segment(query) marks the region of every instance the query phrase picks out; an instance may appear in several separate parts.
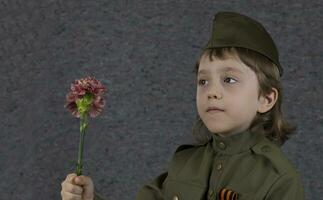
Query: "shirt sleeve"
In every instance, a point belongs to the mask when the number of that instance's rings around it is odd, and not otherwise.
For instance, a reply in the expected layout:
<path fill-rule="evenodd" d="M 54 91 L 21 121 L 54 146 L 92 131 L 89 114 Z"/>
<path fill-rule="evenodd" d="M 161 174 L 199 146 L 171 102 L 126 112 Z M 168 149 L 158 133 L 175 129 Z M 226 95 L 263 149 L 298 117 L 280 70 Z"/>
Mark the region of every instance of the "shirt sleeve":
<path fill-rule="evenodd" d="M 273 184 L 267 194 L 265 200 L 303 200 L 305 199 L 304 190 L 303 184 L 302 184 L 300 175 L 301 174 L 298 173 L 294 174 L 285 174 L 278 178 Z"/>
<path fill-rule="evenodd" d="M 164 172 L 162 173 L 153 179 L 149 181 L 141 187 L 139 191 L 137 192 L 135 200 L 163 200 L 165 199 L 164 194 L 164 186 L 165 180 L 168 174 L 168 172 Z"/>

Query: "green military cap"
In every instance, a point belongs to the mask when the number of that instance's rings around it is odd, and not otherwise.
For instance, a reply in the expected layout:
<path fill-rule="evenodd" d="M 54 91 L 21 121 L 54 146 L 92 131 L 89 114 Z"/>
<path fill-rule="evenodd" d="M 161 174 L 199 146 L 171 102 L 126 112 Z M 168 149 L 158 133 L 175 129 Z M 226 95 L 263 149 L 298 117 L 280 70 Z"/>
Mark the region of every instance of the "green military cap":
<path fill-rule="evenodd" d="M 266 30 L 261 23 L 245 15 L 234 12 L 224 11 L 216 13 L 213 20 L 213 24 L 211 37 L 206 45 L 203 50 L 208 48 L 223 47 L 233 46 L 234 47 L 242 47 L 250 49 L 255 51 L 269 58 L 272 62 L 278 66 L 281 77 L 283 74 L 283 69 L 279 61 L 279 53 L 275 44 L 269 33 Z"/>

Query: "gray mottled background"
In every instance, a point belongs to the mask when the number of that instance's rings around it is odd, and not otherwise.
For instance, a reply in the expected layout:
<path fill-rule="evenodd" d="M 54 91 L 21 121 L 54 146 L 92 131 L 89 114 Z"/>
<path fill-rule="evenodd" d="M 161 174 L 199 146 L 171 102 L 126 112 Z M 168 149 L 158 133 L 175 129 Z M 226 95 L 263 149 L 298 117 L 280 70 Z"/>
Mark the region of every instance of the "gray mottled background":
<path fill-rule="evenodd" d="M 136 193 L 144 182 L 156 176 L 164 171 L 176 147 L 181 144 L 195 142 L 191 132 L 196 113 L 195 95 L 196 87 L 192 70 L 197 58 L 210 35 L 213 16 L 218 10 L 236 11 L 250 16 L 261 22 L 272 36 L 280 52 L 280 59 L 285 71 L 283 78 L 284 94 L 283 112 L 286 118 L 298 125 L 298 133 L 283 146 L 283 151 L 301 172 L 307 199 L 320 200 L 323 192 L 322 157 L 323 135 L 323 86 L 322 48 L 323 28 L 322 21 L 323 6 L 321 0 L 273 1 L 183 1 L 126 1 L 32 0 L 0 0 L 0 79 L 1 83 L 0 94 L 1 127 L 0 152 L 0 199 L 17 200 L 48 199 L 60 199 L 61 183 L 68 173 L 74 173 L 77 156 L 79 133 L 79 120 L 75 118 L 63 107 L 70 84 L 75 80 L 90 75 L 101 81 L 108 89 L 107 104 L 103 112 L 96 118 L 90 120 L 86 135 L 84 158 L 84 173 L 93 179 L 96 191 L 111 200 L 122 199 L 127 200 L 134 199 Z"/>

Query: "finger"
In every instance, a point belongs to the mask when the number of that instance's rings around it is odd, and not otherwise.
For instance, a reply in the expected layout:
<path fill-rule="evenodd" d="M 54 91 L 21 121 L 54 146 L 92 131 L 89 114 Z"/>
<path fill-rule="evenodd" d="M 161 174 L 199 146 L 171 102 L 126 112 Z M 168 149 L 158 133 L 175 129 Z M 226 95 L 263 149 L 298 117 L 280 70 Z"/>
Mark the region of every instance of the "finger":
<path fill-rule="evenodd" d="M 80 195 L 70 193 L 65 191 L 61 191 L 61 195 L 63 199 L 64 200 L 66 199 L 71 200 L 82 200 L 82 196 Z"/>
<path fill-rule="evenodd" d="M 83 188 L 81 186 L 70 184 L 72 183 L 66 183 L 64 192 L 65 191 L 75 194 L 82 195 L 83 192 Z"/>
<path fill-rule="evenodd" d="M 74 177 L 77 176 L 75 173 L 70 173 L 72 174 L 68 174 L 66 178 L 67 181 L 70 182 L 71 182 Z"/>
<path fill-rule="evenodd" d="M 87 176 L 81 175 L 80 176 L 74 177 L 73 181 L 77 184 L 80 185 L 85 186 L 89 186 L 87 185 L 91 184 L 92 180 Z"/>

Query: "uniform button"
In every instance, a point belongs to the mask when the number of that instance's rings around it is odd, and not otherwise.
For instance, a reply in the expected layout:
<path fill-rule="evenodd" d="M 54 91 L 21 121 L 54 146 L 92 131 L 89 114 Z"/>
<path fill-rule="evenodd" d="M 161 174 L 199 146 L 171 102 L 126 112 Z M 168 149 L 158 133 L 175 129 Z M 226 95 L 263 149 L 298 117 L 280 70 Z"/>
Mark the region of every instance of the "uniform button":
<path fill-rule="evenodd" d="M 262 152 L 269 152 L 270 151 L 270 147 L 267 145 L 266 145 L 261 148 Z"/>
<path fill-rule="evenodd" d="M 176 195 L 175 195 L 172 200 L 179 200 L 179 197 Z"/>
<path fill-rule="evenodd" d="M 219 141 L 219 146 L 221 149 L 225 149 L 226 147 L 225 143 L 221 141 L 220 143 Z"/>
<path fill-rule="evenodd" d="M 222 169 L 222 164 L 220 162 L 217 166 L 218 171 L 219 170 Z"/>

